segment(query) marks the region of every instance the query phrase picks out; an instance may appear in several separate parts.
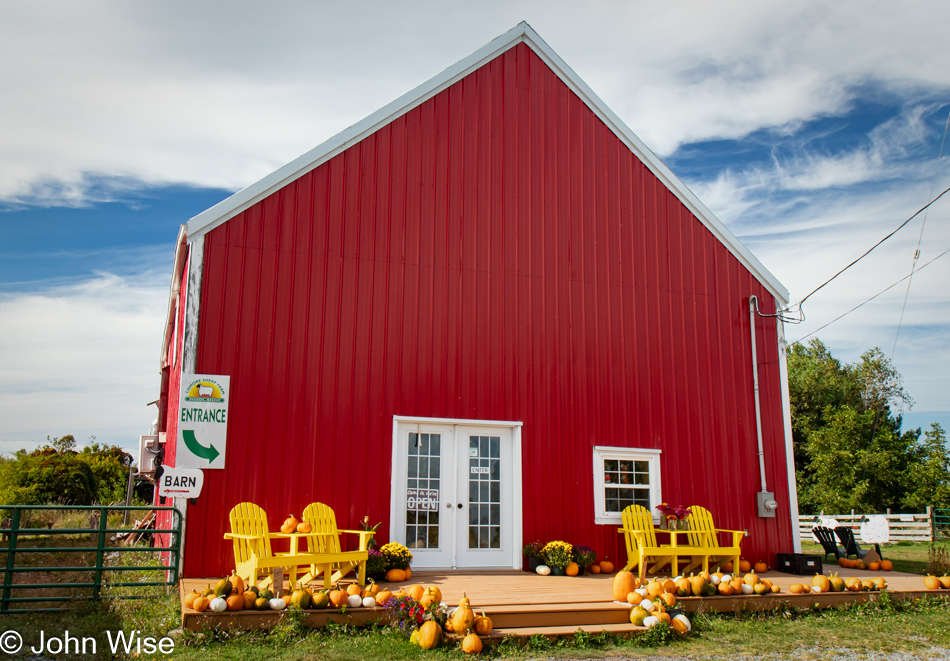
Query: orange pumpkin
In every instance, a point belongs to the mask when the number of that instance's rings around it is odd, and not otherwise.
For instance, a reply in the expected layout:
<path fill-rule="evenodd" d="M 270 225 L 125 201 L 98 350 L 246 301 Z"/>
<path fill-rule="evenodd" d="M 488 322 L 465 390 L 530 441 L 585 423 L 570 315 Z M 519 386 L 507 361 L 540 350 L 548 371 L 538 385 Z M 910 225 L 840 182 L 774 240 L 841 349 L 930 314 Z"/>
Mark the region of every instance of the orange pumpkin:
<path fill-rule="evenodd" d="M 305 521 L 299 523 L 296 527 L 296 531 L 299 533 L 304 533 L 304 534 L 312 532 L 313 529 L 311 524 Z"/>
<path fill-rule="evenodd" d="M 295 532 L 299 522 L 293 515 L 290 515 L 283 523 L 280 528 L 281 533 L 285 533 L 286 534 Z"/>
<path fill-rule="evenodd" d="M 394 568 L 389 570 L 386 575 L 386 580 L 390 582 L 401 582 L 407 580 L 408 577 L 405 570 L 399 569 Z"/>
<path fill-rule="evenodd" d="M 800 584 L 790 584 L 789 591 L 794 594 L 800 594 L 804 592 L 807 586 Z"/>
<path fill-rule="evenodd" d="M 768 567 L 766 563 L 759 561 L 754 566 L 754 573 L 759 574 L 764 573 L 768 571 Z"/>
<path fill-rule="evenodd" d="M 579 572 L 579 565 L 575 562 L 570 562 L 565 568 L 565 575 L 570 576 L 577 576 Z"/>
<path fill-rule="evenodd" d="M 205 596 L 200 596 L 195 599 L 192 606 L 195 611 L 199 612 L 203 612 L 209 609 L 210 603 L 210 599 Z"/>
<path fill-rule="evenodd" d="M 493 621 L 487 616 L 483 609 L 482 615 L 475 618 L 474 625 L 474 629 L 475 633 L 481 636 L 488 636 L 493 631 Z"/>
<path fill-rule="evenodd" d="M 614 567 L 613 563 L 609 561 L 605 558 L 604 560 L 599 563 L 600 568 L 602 573 L 614 573 Z"/>
<path fill-rule="evenodd" d="M 463 638 L 461 646 L 463 651 L 467 654 L 477 654 L 481 652 L 483 647 L 481 640 L 475 633 L 470 633 Z"/>
<path fill-rule="evenodd" d="M 588 572 L 592 574 L 599 574 L 601 573 L 601 569 L 599 565 L 600 564 L 594 564 L 587 568 Z"/>
<path fill-rule="evenodd" d="M 414 601 L 419 602 L 425 594 L 425 589 L 422 585 L 414 584 L 407 589 L 408 594 Z"/>
<path fill-rule="evenodd" d="M 733 563 L 730 561 L 725 564 L 722 568 L 722 572 L 725 573 L 731 573 L 733 569 Z"/>
<path fill-rule="evenodd" d="M 394 594 L 390 591 L 385 589 L 378 592 L 375 596 L 376 601 L 379 606 L 384 606 L 386 601 L 390 599 Z"/>
<path fill-rule="evenodd" d="M 237 591 L 238 594 L 243 594 L 245 591 L 245 585 L 243 579 L 232 571 L 231 576 L 228 578 L 232 585 L 232 588 Z"/>
<path fill-rule="evenodd" d="M 361 590 L 359 584 L 354 583 L 347 586 L 346 591 L 348 595 L 353 596 L 361 594 Z"/>
<path fill-rule="evenodd" d="M 880 565 L 880 569 L 883 571 L 893 571 L 893 563 L 889 560 L 881 560 Z"/>
<path fill-rule="evenodd" d="M 201 597 L 201 593 L 196 590 L 194 590 L 185 597 L 184 604 L 186 608 L 193 608 L 194 601 L 198 598 Z"/>
<path fill-rule="evenodd" d="M 739 564 L 739 571 L 744 574 L 750 572 L 752 568 L 750 563 L 746 559 L 742 558 Z"/>
<path fill-rule="evenodd" d="M 233 592 L 226 600 L 228 611 L 239 611 L 244 609 L 245 601 L 243 595 L 236 592 Z"/>
<path fill-rule="evenodd" d="M 638 578 L 630 571 L 622 570 L 618 572 L 613 580 L 612 592 L 615 601 L 624 601 L 628 594 L 640 587 Z"/>
<path fill-rule="evenodd" d="M 335 608 L 339 608 L 347 604 L 348 597 L 350 596 L 345 590 L 337 589 L 330 592 L 329 595 L 330 604 Z"/>
<path fill-rule="evenodd" d="M 411 571 L 411 567 L 407 567 L 404 571 L 405 571 L 405 575 L 407 580 L 410 578 L 411 578 L 412 573 Z"/>
<path fill-rule="evenodd" d="M 939 579 L 935 576 L 929 575 L 924 578 L 924 584 L 927 589 L 933 590 L 937 590 L 941 587 Z"/>

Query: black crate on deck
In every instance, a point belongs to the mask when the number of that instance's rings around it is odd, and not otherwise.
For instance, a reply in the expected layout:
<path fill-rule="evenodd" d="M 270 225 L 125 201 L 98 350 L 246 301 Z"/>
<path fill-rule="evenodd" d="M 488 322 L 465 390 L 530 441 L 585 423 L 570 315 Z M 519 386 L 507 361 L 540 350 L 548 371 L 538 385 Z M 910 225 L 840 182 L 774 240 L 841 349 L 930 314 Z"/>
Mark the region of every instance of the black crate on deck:
<path fill-rule="evenodd" d="M 821 556 L 790 553 L 777 553 L 777 570 L 782 572 L 800 575 L 808 575 L 819 574 L 823 573 Z"/>

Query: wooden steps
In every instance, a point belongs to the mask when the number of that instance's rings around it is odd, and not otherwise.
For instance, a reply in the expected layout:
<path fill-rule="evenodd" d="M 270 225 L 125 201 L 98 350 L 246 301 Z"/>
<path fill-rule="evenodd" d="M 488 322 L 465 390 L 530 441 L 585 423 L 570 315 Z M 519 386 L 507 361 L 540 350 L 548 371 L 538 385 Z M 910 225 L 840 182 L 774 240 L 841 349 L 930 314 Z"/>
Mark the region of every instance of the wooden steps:
<path fill-rule="evenodd" d="M 580 626 L 629 624 L 629 607 L 613 602 L 597 602 L 592 603 L 525 604 L 519 605 L 501 605 L 491 607 L 489 614 L 496 629 L 520 629 L 525 628 L 572 627 L 572 632 Z M 476 608 L 477 613 L 482 612 Z"/>
<path fill-rule="evenodd" d="M 542 635 L 554 641 L 557 637 L 573 637 L 580 628 L 586 633 L 594 635 L 605 631 L 612 634 L 629 634 L 646 630 L 641 626 L 636 626 L 628 622 L 624 624 L 609 624 L 553 626 L 537 627 L 497 628 L 493 630 L 490 639 L 503 638 L 509 635 L 520 637 L 530 637 L 536 635 Z"/>

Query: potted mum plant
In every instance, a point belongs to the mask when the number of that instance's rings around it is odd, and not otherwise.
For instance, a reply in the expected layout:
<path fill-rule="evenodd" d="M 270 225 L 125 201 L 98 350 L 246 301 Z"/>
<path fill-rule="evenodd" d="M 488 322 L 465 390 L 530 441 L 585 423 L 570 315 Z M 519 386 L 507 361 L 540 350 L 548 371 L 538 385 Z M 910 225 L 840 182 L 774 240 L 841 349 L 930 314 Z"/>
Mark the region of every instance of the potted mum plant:
<path fill-rule="evenodd" d="M 527 571 L 534 573 L 539 565 L 543 564 L 542 550 L 544 546 L 541 542 L 536 540 L 527 544 L 523 547 L 523 555 L 528 559 L 528 567 Z"/>
<path fill-rule="evenodd" d="M 572 553 L 573 561 L 577 563 L 579 567 L 578 576 L 583 575 L 585 572 L 587 567 L 594 563 L 597 557 L 597 553 L 590 547 L 581 545 L 573 546 Z"/>
<path fill-rule="evenodd" d="M 564 575 L 564 569 L 572 560 L 572 545 L 563 541 L 553 541 L 546 544 L 542 550 L 542 556 L 545 562 L 551 569 L 551 574 L 560 576 Z"/>

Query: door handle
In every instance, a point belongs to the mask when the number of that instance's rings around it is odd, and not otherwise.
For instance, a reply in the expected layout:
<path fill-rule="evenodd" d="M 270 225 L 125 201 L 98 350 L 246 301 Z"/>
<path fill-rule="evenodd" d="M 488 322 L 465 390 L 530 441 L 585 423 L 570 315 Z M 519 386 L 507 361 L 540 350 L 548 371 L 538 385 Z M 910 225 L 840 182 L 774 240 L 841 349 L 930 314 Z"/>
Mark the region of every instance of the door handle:
<path fill-rule="evenodd" d="M 451 503 L 446 503 L 446 508 L 451 508 Z"/>
<path fill-rule="evenodd" d="M 458 503 L 457 507 L 460 509 L 464 506 L 463 505 L 462 503 Z"/>

